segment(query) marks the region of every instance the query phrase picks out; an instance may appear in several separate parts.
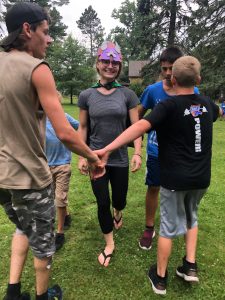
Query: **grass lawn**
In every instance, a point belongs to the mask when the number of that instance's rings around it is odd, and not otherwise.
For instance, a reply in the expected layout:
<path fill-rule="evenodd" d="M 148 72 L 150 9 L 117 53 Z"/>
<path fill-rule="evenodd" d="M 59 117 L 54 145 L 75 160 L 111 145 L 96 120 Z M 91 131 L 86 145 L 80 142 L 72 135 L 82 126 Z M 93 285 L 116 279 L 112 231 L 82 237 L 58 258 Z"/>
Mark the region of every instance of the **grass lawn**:
<path fill-rule="evenodd" d="M 124 213 L 124 227 L 115 234 L 116 252 L 108 268 L 101 267 L 97 261 L 98 252 L 103 249 L 104 243 L 97 219 L 95 198 L 92 193 L 88 177 L 80 175 L 77 169 L 77 156 L 73 155 L 72 167 L 73 171 L 70 188 L 69 205 L 73 220 L 72 227 L 66 233 L 66 244 L 55 256 L 52 270 L 51 285 L 57 283 L 63 287 L 64 293 L 64 300 L 111 300 L 115 299 L 128 300 L 160 299 L 152 291 L 146 274 L 150 264 L 156 261 L 156 238 L 150 251 L 139 250 L 138 241 L 145 224 L 144 202 L 146 188 L 144 184 L 145 170 L 145 162 L 140 171 L 135 174 L 130 174 L 130 178 L 127 207 Z M 166 298 L 169 300 L 176 299 L 189 300 L 216 299 L 220 300 L 225 299 L 224 283 L 225 279 L 225 253 L 224 240 L 225 228 L 224 224 L 225 214 L 224 204 L 225 198 L 225 177 L 224 173 L 225 163 L 225 141 L 224 137 L 225 127 L 225 121 L 217 121 L 214 126 L 214 135 L 211 185 L 201 204 L 199 211 L 199 227 L 198 260 L 200 283 L 192 286 L 175 277 L 175 270 L 184 254 L 183 238 L 175 239 L 173 250 L 169 264 L 169 279 Z M 10 249 L 10 242 L 14 227 L 6 217 L 2 209 L 0 209 L 0 230 L 1 234 L 0 243 L 0 299 L 3 298 L 8 280 L 8 276 Z M 32 265 L 32 257 L 30 253 L 22 279 L 23 289 L 30 291 L 34 294 L 34 273 Z M 65 110 L 77 119 L 78 111 L 76 106 L 64 105 Z M 158 230 L 159 218 L 157 213 L 156 224 L 156 230 Z"/>

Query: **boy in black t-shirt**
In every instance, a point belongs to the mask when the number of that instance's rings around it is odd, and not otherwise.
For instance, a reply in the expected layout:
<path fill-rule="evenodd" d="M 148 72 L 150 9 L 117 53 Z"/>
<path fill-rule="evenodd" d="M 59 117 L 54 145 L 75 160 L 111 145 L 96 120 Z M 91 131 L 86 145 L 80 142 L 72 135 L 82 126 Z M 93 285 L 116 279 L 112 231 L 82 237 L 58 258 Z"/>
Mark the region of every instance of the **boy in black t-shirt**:
<path fill-rule="evenodd" d="M 172 247 L 172 239 L 180 235 L 185 235 L 186 253 L 183 259 L 183 265 L 177 268 L 176 273 L 178 276 L 189 282 L 198 282 L 196 258 L 195 260 L 198 230 L 197 217 L 197 212 L 198 206 L 210 183 L 211 165 L 212 131 L 212 127 L 213 123 L 222 112 L 209 98 L 194 94 L 194 86 L 200 82 L 200 63 L 196 58 L 189 56 L 184 56 L 175 61 L 172 71 L 172 82 L 176 91 L 176 95 L 166 101 L 161 102 L 155 107 L 151 113 L 130 127 L 115 140 L 103 149 L 96 152 L 105 161 L 111 152 L 135 139 L 152 128 L 156 130 L 159 144 L 160 176 L 161 185 L 160 194 L 160 231 L 158 241 L 157 260 L 157 264 L 151 267 L 148 274 L 154 293 L 166 295 L 167 271 L 167 266 Z"/>

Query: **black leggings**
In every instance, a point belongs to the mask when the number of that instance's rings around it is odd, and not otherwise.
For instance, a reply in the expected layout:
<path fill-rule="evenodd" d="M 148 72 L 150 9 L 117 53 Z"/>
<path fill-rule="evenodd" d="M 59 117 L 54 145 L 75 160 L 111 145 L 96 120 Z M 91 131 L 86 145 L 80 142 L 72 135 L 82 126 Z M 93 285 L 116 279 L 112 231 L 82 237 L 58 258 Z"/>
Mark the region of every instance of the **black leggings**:
<path fill-rule="evenodd" d="M 113 229 L 113 219 L 110 207 L 109 181 L 111 185 L 112 195 L 112 206 L 117 210 L 123 210 L 126 205 L 126 199 L 128 187 L 128 175 L 129 167 L 113 167 L 107 166 L 105 175 L 95 180 L 91 181 L 93 193 L 95 195 L 98 207 L 98 218 L 101 229 L 104 235 L 110 233 Z"/>

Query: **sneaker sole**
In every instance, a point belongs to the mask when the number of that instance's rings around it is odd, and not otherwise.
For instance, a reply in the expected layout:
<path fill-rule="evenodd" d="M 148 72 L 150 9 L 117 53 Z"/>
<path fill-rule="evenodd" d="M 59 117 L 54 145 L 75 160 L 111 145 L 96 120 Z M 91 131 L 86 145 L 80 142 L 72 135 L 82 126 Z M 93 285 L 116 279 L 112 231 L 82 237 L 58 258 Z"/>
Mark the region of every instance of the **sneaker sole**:
<path fill-rule="evenodd" d="M 147 276 L 151 284 L 153 290 L 155 294 L 162 295 L 166 295 L 166 289 L 164 290 L 160 290 L 155 287 L 150 277 L 149 276 L 148 274 Z"/>
<path fill-rule="evenodd" d="M 152 244 L 151 243 L 150 247 L 141 246 L 140 241 L 139 242 L 139 247 L 143 250 L 150 250 L 152 248 Z M 152 236 L 152 240 L 155 236 L 155 230 Z"/>
<path fill-rule="evenodd" d="M 180 273 L 177 269 L 176 272 L 177 276 L 179 276 L 179 277 L 184 279 L 186 282 L 190 282 L 197 283 L 199 282 L 199 278 L 198 277 L 190 276 L 187 275 L 183 273 Z"/>

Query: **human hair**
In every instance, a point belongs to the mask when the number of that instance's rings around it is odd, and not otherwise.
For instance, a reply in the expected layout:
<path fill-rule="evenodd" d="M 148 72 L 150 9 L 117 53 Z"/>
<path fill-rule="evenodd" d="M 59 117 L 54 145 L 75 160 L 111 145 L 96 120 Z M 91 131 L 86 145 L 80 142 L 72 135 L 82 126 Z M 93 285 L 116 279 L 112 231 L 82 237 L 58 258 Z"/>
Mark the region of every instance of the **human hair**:
<path fill-rule="evenodd" d="M 23 31 L 23 25 L 22 25 L 16 30 L 19 30 L 19 33 L 16 39 L 10 44 L 2 47 L 3 48 L 5 52 L 9 52 L 10 50 L 15 49 L 21 51 L 27 51 L 28 47 L 27 46 L 27 40 L 22 31 Z M 46 18 L 41 21 L 35 22 L 34 23 L 30 23 L 30 29 L 34 32 L 36 31 L 37 27 L 41 25 L 45 19 L 50 24 L 51 21 L 48 12 L 43 8 L 42 7 L 42 11 L 45 17 Z"/>
<path fill-rule="evenodd" d="M 201 65 L 198 59 L 192 56 L 183 56 L 176 60 L 173 65 L 172 71 L 172 75 L 176 80 L 178 85 L 182 87 L 193 87 L 197 82 L 200 78 L 200 75 Z"/>
<path fill-rule="evenodd" d="M 176 46 L 172 46 L 167 48 L 161 53 L 160 58 L 160 63 L 164 62 L 168 62 L 172 64 L 179 58 L 183 56 L 183 52 Z"/>

